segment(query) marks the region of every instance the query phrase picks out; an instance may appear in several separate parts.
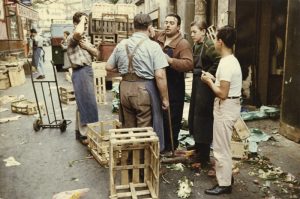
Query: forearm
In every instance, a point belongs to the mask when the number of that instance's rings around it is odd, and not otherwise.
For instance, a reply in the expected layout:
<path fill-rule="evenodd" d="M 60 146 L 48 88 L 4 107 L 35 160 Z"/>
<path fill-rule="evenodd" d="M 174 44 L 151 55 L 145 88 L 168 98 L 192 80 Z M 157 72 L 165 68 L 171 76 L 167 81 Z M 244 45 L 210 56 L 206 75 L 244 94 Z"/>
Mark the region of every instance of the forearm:
<path fill-rule="evenodd" d="M 98 55 L 98 50 L 97 49 L 93 47 L 89 47 L 87 50 L 91 55 L 97 57 Z"/>
<path fill-rule="evenodd" d="M 159 69 L 159 71 L 156 71 L 155 74 L 155 78 L 156 82 L 161 98 L 162 101 L 167 100 L 167 101 L 169 100 L 168 97 L 168 92 L 167 85 L 166 74 L 164 69 Z"/>
<path fill-rule="evenodd" d="M 211 81 L 210 81 L 207 83 L 209 87 L 210 87 L 217 97 L 223 100 L 225 100 L 228 96 L 228 91 L 225 91 L 227 90 L 220 88 L 222 87 L 217 86 Z"/>
<path fill-rule="evenodd" d="M 76 27 L 74 31 L 74 36 L 73 36 L 75 40 L 79 41 L 81 39 L 85 29 L 84 23 L 86 22 L 83 20 L 82 19 Z"/>
<path fill-rule="evenodd" d="M 188 58 L 179 58 L 181 59 L 174 58 L 170 58 L 171 60 L 170 59 L 169 63 L 171 67 L 172 68 L 180 72 L 187 72 L 192 70 L 193 68 L 193 63 L 192 59 Z"/>

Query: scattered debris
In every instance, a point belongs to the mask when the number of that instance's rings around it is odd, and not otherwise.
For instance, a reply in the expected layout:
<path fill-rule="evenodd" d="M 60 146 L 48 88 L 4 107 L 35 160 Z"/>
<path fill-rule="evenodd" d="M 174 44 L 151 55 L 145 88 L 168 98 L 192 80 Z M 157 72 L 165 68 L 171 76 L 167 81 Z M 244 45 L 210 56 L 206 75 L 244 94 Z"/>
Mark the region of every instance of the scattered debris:
<path fill-rule="evenodd" d="M 5 95 L 1 97 L 0 98 L 0 105 L 3 105 L 18 99 L 18 97 L 16 96 L 11 96 Z"/>
<path fill-rule="evenodd" d="M 164 175 L 161 175 L 163 180 L 168 184 L 170 184 L 170 181 L 167 180 Z"/>
<path fill-rule="evenodd" d="M 179 198 L 188 198 L 190 195 L 192 191 L 191 187 L 193 186 L 193 182 L 192 182 L 188 179 L 187 178 L 185 175 L 181 180 L 178 181 L 179 187 L 177 191 L 177 194 Z"/>
<path fill-rule="evenodd" d="M 113 113 L 117 113 L 119 110 L 120 101 L 119 88 L 119 83 L 118 82 L 114 83 L 113 82 L 112 88 L 111 92 L 112 91 L 114 97 L 112 101 L 112 111 Z"/>
<path fill-rule="evenodd" d="M 70 179 L 72 180 L 70 181 L 73 181 L 78 182 L 79 180 L 79 179 L 74 177 Z"/>
<path fill-rule="evenodd" d="M 247 138 L 248 144 L 248 148 L 249 152 L 253 153 L 257 153 L 258 149 L 258 143 L 262 141 L 266 141 L 270 139 L 272 137 L 268 135 L 262 131 L 256 128 L 252 128 L 254 129 L 250 129 L 250 137 Z"/>
<path fill-rule="evenodd" d="M 254 120 L 257 119 L 274 118 L 278 118 L 279 116 L 279 109 L 275 107 L 261 106 L 259 111 L 242 112 L 241 115 L 244 121 Z"/>
<path fill-rule="evenodd" d="M 93 159 L 93 157 L 94 156 L 90 155 L 86 157 L 81 159 L 75 160 L 70 161 L 69 163 L 69 167 L 71 167 L 76 163 L 83 162 L 89 159 Z"/>
<path fill-rule="evenodd" d="M 7 108 L 0 108 L 0 112 L 4 112 L 10 110 Z"/>
<path fill-rule="evenodd" d="M 19 119 L 20 118 L 22 117 L 20 116 L 13 116 L 15 117 L 11 117 L 1 118 L 0 120 L 0 124 L 3 123 L 5 123 L 11 121 L 15 121 Z"/>
<path fill-rule="evenodd" d="M 190 135 L 189 131 L 185 130 L 183 130 L 181 129 L 178 136 L 178 140 L 180 145 L 184 147 L 196 145 L 195 144 L 194 138 Z"/>
<path fill-rule="evenodd" d="M 18 162 L 17 162 L 14 157 L 13 158 L 12 156 L 8 158 L 3 160 L 5 162 L 6 162 L 5 166 L 8 167 L 14 166 L 18 166 L 22 164 Z"/>
<path fill-rule="evenodd" d="M 85 189 L 80 189 L 68 191 L 61 192 L 57 194 L 54 195 L 52 199 L 79 199 L 86 194 L 89 190 L 89 188 L 83 188 Z"/>
<path fill-rule="evenodd" d="M 178 163 L 176 164 L 168 165 L 167 168 L 169 168 L 169 169 L 183 172 L 184 171 L 184 167 L 185 167 L 182 163 Z"/>

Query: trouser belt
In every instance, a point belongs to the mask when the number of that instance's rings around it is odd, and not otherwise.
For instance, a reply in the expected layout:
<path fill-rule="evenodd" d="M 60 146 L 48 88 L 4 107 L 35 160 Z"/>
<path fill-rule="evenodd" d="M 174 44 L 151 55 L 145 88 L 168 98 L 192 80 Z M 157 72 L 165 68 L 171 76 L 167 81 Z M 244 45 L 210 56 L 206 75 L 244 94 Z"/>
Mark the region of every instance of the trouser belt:
<path fill-rule="evenodd" d="M 142 78 L 138 76 L 134 73 L 129 73 L 122 75 L 122 80 L 125 81 L 130 81 L 134 82 L 139 81 L 146 81 L 149 79 Z"/>

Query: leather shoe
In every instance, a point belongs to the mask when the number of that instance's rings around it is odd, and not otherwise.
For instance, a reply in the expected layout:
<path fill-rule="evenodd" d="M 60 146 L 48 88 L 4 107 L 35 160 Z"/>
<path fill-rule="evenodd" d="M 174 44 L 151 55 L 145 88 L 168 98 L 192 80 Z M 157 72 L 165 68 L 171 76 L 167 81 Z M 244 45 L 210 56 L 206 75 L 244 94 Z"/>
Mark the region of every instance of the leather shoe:
<path fill-rule="evenodd" d="M 87 145 L 88 144 L 87 140 L 87 136 L 81 135 L 79 130 L 76 130 L 75 133 L 76 140 L 80 141 L 83 145 Z"/>
<path fill-rule="evenodd" d="M 40 75 L 35 79 L 44 79 L 45 77 L 45 75 Z"/>
<path fill-rule="evenodd" d="M 221 186 L 217 185 L 213 187 L 213 188 L 205 190 L 205 194 L 212 195 L 228 194 L 230 194 L 232 191 L 232 186 Z"/>

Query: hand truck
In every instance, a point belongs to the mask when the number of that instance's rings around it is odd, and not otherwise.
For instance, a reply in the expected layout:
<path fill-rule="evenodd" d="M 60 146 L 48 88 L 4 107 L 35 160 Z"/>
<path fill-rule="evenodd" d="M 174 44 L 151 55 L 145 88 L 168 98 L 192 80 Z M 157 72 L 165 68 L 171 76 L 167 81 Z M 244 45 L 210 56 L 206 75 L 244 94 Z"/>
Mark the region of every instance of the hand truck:
<path fill-rule="evenodd" d="M 27 61 L 30 69 L 31 77 L 32 84 L 35 96 L 38 111 L 39 115 L 39 118 L 34 121 L 33 124 L 33 130 L 38 131 L 42 128 L 59 128 L 61 132 L 65 132 L 67 127 L 71 122 L 71 120 L 66 120 L 64 117 L 61 101 L 58 86 L 56 71 L 54 63 L 51 59 L 51 63 L 52 65 L 54 76 L 54 80 L 34 80 L 32 72 L 32 66 L 28 59 Z M 46 111 L 46 114 L 48 119 L 48 123 L 44 123 L 43 118 L 41 113 L 41 109 L 39 101 L 37 94 L 36 84 L 40 84 L 40 86 L 42 93 Z M 61 116 L 61 120 L 57 120 L 55 109 L 55 105 L 53 101 L 53 97 L 50 85 L 54 85 L 53 84 L 55 85 L 60 109 Z M 52 108 L 53 113 L 54 117 L 54 120 L 51 120 L 49 115 L 47 102 L 45 94 L 45 90 L 47 89 L 47 86 L 49 91 Z"/>

